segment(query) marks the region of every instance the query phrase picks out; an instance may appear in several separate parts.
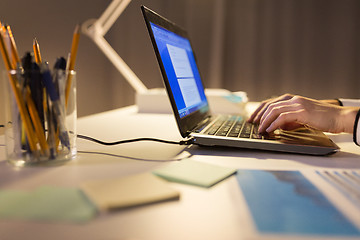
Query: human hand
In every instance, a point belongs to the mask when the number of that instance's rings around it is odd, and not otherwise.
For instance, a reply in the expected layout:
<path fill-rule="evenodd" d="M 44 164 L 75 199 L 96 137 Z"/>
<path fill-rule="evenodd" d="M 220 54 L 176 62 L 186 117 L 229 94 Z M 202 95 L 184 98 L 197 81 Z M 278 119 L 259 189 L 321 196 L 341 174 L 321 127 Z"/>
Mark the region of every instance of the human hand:
<path fill-rule="evenodd" d="M 260 120 L 264 113 L 271 104 L 291 99 L 291 98 L 295 96 L 291 94 L 284 94 L 284 95 L 274 98 L 265 100 L 261 102 L 258 108 L 254 111 L 250 117 L 249 116 L 248 122 L 251 122 L 259 124 L 260 122 Z"/>
<path fill-rule="evenodd" d="M 289 94 L 285 94 L 277 98 L 263 101 L 255 112 L 251 116 L 248 121 L 251 122 L 259 123 L 259 132 L 271 132 L 279 128 L 290 130 L 306 125 L 307 126 L 322 131 L 335 133 L 344 132 L 352 133 L 355 119 L 358 109 L 350 107 L 341 107 L 334 104 L 330 104 L 329 101 L 321 101 Z"/>

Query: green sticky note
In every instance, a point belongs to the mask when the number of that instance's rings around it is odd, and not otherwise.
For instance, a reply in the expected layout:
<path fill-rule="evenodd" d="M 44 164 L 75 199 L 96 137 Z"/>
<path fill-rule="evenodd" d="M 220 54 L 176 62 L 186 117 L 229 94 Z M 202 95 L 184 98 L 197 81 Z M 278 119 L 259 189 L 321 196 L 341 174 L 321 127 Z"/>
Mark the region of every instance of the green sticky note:
<path fill-rule="evenodd" d="M 179 162 L 173 163 L 153 171 L 153 175 L 154 174 L 163 178 L 170 181 L 199 186 L 204 187 L 210 187 L 228 177 L 236 172 L 236 169 L 232 168 L 228 168 L 214 165 L 191 160 L 184 160 Z"/>
<path fill-rule="evenodd" d="M 77 222 L 84 222 L 93 218 L 96 214 L 96 207 L 90 202 L 88 200 L 79 189 L 73 188 L 64 188 L 47 186 L 43 186 L 32 191 L 6 190 L 0 191 L 0 218 L 34 220 L 58 221 Z"/>
<path fill-rule="evenodd" d="M 29 193 L 24 191 L 12 190 L 2 190 L 4 191 L 0 191 L 0 217 L 3 218 L 19 218 L 22 214 L 22 207 L 27 204 L 29 196 Z"/>

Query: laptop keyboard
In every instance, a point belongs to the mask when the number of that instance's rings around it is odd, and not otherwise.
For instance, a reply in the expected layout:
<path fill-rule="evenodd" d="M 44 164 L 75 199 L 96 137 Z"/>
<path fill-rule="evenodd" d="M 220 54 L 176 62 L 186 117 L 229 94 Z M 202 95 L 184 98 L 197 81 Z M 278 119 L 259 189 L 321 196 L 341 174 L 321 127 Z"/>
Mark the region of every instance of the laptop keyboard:
<path fill-rule="evenodd" d="M 242 138 L 261 139 L 265 139 L 262 135 L 258 133 L 258 125 L 251 123 L 246 122 L 243 117 L 239 116 L 230 116 L 228 117 L 224 116 L 217 120 L 210 128 L 206 130 L 205 134 L 218 136 L 231 137 Z"/>

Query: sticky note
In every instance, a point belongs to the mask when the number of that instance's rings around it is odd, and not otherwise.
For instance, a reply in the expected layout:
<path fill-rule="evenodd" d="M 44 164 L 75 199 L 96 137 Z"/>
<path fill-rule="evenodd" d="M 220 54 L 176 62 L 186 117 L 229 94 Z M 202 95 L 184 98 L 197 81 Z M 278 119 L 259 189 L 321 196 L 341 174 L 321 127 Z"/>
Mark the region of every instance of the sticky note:
<path fill-rule="evenodd" d="M 81 187 L 84 192 L 96 205 L 100 210 L 109 210 L 117 208 L 124 208 L 153 203 L 166 200 L 179 199 L 180 193 L 169 186 L 167 182 L 149 173 L 143 173 L 115 179 L 108 179 L 85 182 Z"/>
<path fill-rule="evenodd" d="M 228 177 L 236 172 L 237 169 L 218 166 L 197 161 L 191 160 L 184 160 L 179 162 L 175 162 L 165 166 L 153 171 L 154 174 L 163 178 L 170 181 L 187 184 L 199 186 L 204 187 L 210 187 Z"/>
<path fill-rule="evenodd" d="M 96 216 L 96 208 L 83 194 L 79 189 L 74 188 L 70 188 L 47 186 L 43 186 L 31 191 L 15 190 L 4 190 L 0 191 L 0 218 L 13 219 L 36 220 L 56 221 L 77 222 L 84 222 L 89 220 Z"/>

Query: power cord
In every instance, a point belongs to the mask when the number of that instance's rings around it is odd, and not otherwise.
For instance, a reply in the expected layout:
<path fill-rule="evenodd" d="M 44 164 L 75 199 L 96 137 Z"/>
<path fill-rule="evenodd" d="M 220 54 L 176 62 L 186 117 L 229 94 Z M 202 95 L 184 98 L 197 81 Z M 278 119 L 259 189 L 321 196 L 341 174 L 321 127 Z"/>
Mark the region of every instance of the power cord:
<path fill-rule="evenodd" d="M 94 142 L 100 144 L 109 146 L 114 145 L 143 141 L 152 141 L 169 144 L 183 145 L 187 145 L 194 144 L 193 138 L 191 138 L 184 140 L 178 142 L 153 138 L 139 138 L 133 139 L 123 140 L 112 142 L 105 142 L 88 136 L 80 135 L 82 134 L 77 134 L 78 138 Z M 132 160 L 142 161 L 155 162 L 168 162 L 179 161 L 185 159 L 190 157 L 188 156 L 178 159 L 172 159 L 162 160 L 146 159 L 131 157 L 122 156 L 114 154 L 101 152 L 96 152 L 80 151 L 78 152 L 85 153 L 94 154 L 98 154 L 116 157 L 128 158 Z"/>
<path fill-rule="evenodd" d="M 179 142 L 173 141 L 165 140 L 153 138 L 140 138 L 123 140 L 112 142 L 107 142 L 96 139 L 95 138 L 79 134 L 77 134 L 77 136 L 78 138 L 94 142 L 100 144 L 109 146 L 135 142 L 144 141 L 152 141 L 169 144 L 184 145 L 189 145 L 194 144 L 193 138 L 189 138 L 189 139 L 178 141 Z M 1 124 L 0 127 L 1 128 L 5 127 L 6 126 Z"/>
<path fill-rule="evenodd" d="M 135 142 L 142 141 L 152 141 L 169 144 L 184 145 L 189 145 L 194 144 L 193 138 L 188 139 L 179 141 L 178 142 L 174 141 L 165 140 L 153 138 L 137 138 L 133 139 L 123 140 L 112 142 L 106 142 L 87 136 L 79 134 L 77 134 L 77 136 L 78 138 L 94 142 L 100 144 L 109 146 Z"/>

